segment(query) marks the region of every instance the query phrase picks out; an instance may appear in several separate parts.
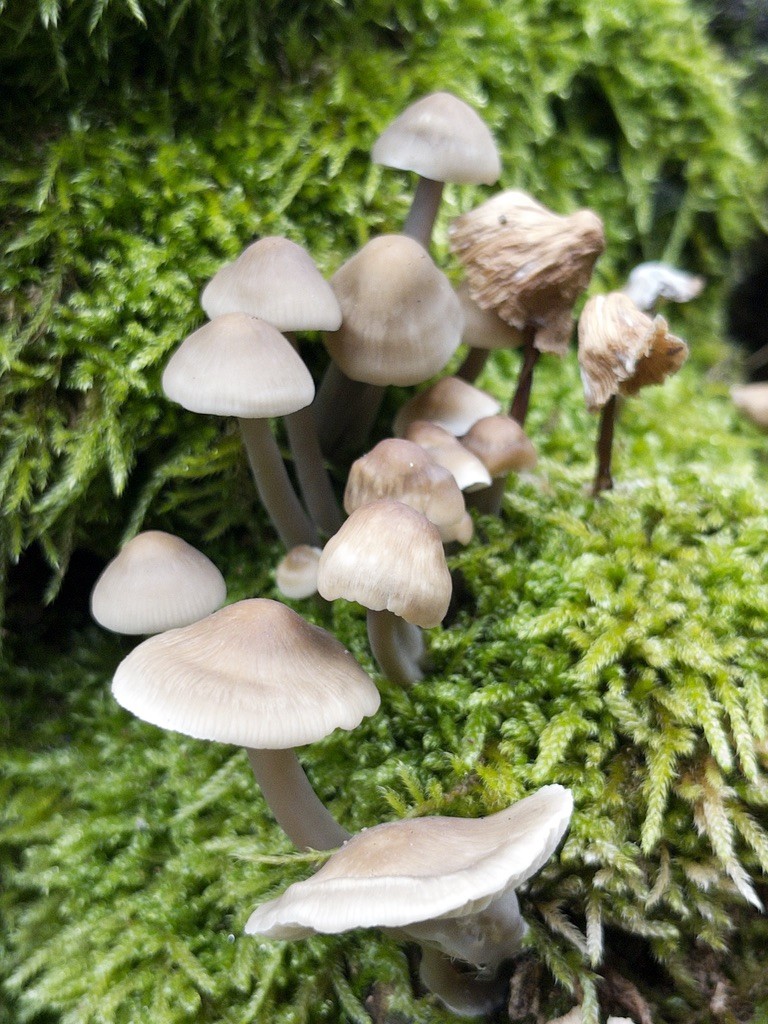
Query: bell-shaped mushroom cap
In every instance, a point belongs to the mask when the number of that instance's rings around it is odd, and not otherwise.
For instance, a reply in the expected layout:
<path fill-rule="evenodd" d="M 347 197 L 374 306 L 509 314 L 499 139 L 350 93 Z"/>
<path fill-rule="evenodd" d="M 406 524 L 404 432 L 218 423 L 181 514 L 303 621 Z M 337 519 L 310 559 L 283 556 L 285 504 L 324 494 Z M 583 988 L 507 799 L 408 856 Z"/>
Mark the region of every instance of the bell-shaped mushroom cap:
<path fill-rule="evenodd" d="M 331 282 L 342 310 L 343 320 L 340 330 L 325 335 L 326 347 L 339 368 L 351 379 L 375 385 L 413 385 L 432 377 L 443 368 L 460 343 L 463 320 L 459 303 L 447 278 L 437 267 L 423 247 L 411 237 L 393 234 L 373 238 L 337 271 Z"/>
<path fill-rule="evenodd" d="M 594 264 L 605 245 L 602 221 L 592 211 L 582 210 L 567 216 L 556 215 L 521 191 L 512 190 L 501 193 L 455 220 L 450 229 L 451 247 L 464 266 L 471 295 L 481 308 L 494 310 L 506 322 L 519 329 L 535 329 L 535 346 L 542 351 L 565 354 L 572 331 L 571 311 L 576 299 L 588 284 Z"/>
<path fill-rule="evenodd" d="M 640 264 L 632 270 L 623 291 L 643 311 L 651 310 L 660 297 L 679 303 L 685 303 L 697 297 L 701 292 L 705 283 L 703 278 L 678 269 L 664 263 L 651 261 Z"/>
<path fill-rule="evenodd" d="M 731 388 L 730 394 L 736 408 L 755 424 L 764 429 L 768 428 L 768 383 L 757 382 Z"/>
<path fill-rule="evenodd" d="M 275 328 L 264 321 L 242 313 L 230 313 L 212 320 L 185 339 L 169 360 L 162 377 L 162 387 L 167 397 L 193 412 L 257 419 L 286 415 L 310 405 L 314 396 L 314 385 L 311 375 L 287 339 Z"/>
<path fill-rule="evenodd" d="M 409 170 L 435 181 L 459 183 L 492 184 L 498 180 L 501 172 L 500 158 L 493 138 L 487 126 L 473 109 L 450 93 L 436 91 L 409 105 L 379 137 L 372 150 L 372 162 L 403 170 Z"/>
<path fill-rule="evenodd" d="M 244 312 L 264 320 L 281 332 L 309 330 L 336 330 L 341 324 L 341 311 L 332 289 L 322 276 L 308 252 L 301 246 L 285 238 L 270 235 L 251 244 L 235 261 L 224 266 L 215 274 L 202 293 L 201 305 L 210 319 L 229 313 Z"/>
<path fill-rule="evenodd" d="M 463 496 L 452 474 L 434 461 L 418 444 L 405 440 L 390 438 L 381 441 L 369 452 L 354 462 L 350 470 L 344 495 L 344 508 L 349 515 L 358 508 L 380 498 L 392 498 L 417 510 L 439 527 L 456 522 L 466 511 Z"/>
<path fill-rule="evenodd" d="M 465 436 L 461 438 L 461 443 L 480 459 L 493 477 L 505 476 L 509 472 L 517 472 L 533 469 L 537 462 L 537 451 L 519 423 L 509 416 L 498 415 L 484 418 L 475 423 Z"/>
<path fill-rule="evenodd" d="M 688 354 L 687 344 L 669 332 L 666 321 L 660 316 L 652 318 L 638 309 L 628 296 L 619 291 L 591 298 L 585 305 L 579 321 L 578 334 L 578 357 L 587 405 L 592 410 L 600 408 L 615 394 L 630 396 L 645 386 L 662 383 L 665 378 L 680 369 Z"/>
<path fill-rule="evenodd" d="M 144 721 L 197 738 L 236 744 L 258 749 L 283 749 L 317 741 L 337 728 L 351 729 L 377 710 L 380 701 L 376 687 L 347 650 L 329 633 L 307 622 L 286 606 L 267 599 L 249 599 L 229 606 L 192 625 L 164 633 L 143 642 L 119 664 L 111 689 L 118 703 Z"/>
<path fill-rule="evenodd" d="M 358 508 L 327 543 L 321 556 L 318 578 L 318 592 L 329 601 L 339 598 L 357 602 L 371 610 L 387 610 L 415 625 L 430 628 L 438 625 L 446 615 L 450 601 L 452 585 L 438 529 L 425 516 L 403 503 L 389 499 L 382 499 Z"/>
<path fill-rule="evenodd" d="M 499 402 L 482 390 L 457 377 L 443 377 L 425 390 L 413 396 L 400 407 L 393 422 L 393 430 L 396 436 L 403 437 L 414 420 L 426 420 L 438 424 L 456 436 L 464 435 L 478 419 L 498 413 L 500 409 Z"/>
<path fill-rule="evenodd" d="M 281 896 L 257 908 L 247 922 L 245 932 L 281 939 L 301 938 L 318 933 L 336 933 L 359 927 L 402 927 L 442 917 L 459 917 L 485 907 L 491 899 L 522 884 L 542 867 L 556 849 L 569 824 L 573 803 L 571 791 L 553 784 L 495 814 L 477 820 L 448 817 L 417 818 L 378 825 L 353 836 L 312 878 L 291 885 Z"/>
<path fill-rule="evenodd" d="M 434 461 L 441 465 L 451 473 L 462 491 L 471 492 L 491 485 L 491 476 L 481 461 L 471 452 L 450 432 L 438 424 L 430 421 L 417 419 L 409 423 L 406 432 L 406 439 L 414 442 L 424 449 Z"/>
<path fill-rule="evenodd" d="M 302 544 L 294 547 L 281 559 L 276 568 L 276 585 L 281 594 L 291 599 L 301 599 L 309 597 L 317 592 L 317 575 L 321 549 L 310 545 Z"/>
<path fill-rule="evenodd" d="M 464 318 L 463 342 L 473 348 L 488 350 L 520 347 L 524 341 L 523 333 L 503 320 L 494 310 L 481 308 L 471 296 L 468 282 L 464 280 L 454 289 L 460 301 Z"/>
<path fill-rule="evenodd" d="M 120 552 L 106 567 L 95 584 L 91 596 L 91 615 L 100 625 L 109 630 L 128 635 L 154 634 L 193 623 L 219 608 L 226 598 L 226 586 L 221 573 L 207 557 L 180 538 L 161 531 L 146 531 L 137 535 L 125 544 Z"/>

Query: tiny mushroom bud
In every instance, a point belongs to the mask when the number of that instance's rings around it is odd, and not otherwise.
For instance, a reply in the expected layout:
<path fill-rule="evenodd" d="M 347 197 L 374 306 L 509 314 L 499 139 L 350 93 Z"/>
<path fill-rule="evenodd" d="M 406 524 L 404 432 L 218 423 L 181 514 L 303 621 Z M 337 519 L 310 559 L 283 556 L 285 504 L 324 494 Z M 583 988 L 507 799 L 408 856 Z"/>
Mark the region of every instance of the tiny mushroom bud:
<path fill-rule="evenodd" d="M 592 493 L 597 494 L 613 485 L 610 467 L 616 395 L 633 396 L 644 386 L 662 383 L 667 376 L 677 371 L 687 358 L 688 350 L 686 343 L 670 333 L 663 316 L 652 318 L 640 310 L 628 296 L 619 291 L 591 298 L 585 305 L 579 321 L 578 334 L 579 338 L 578 357 L 587 405 L 591 411 L 602 409 L 601 422 L 598 438 L 598 469 Z"/>
<path fill-rule="evenodd" d="M 428 951 L 438 950 L 444 958 L 443 969 L 449 967 L 446 958 L 461 960 L 492 974 L 516 952 L 526 931 L 513 891 L 545 865 L 568 828 L 573 806 L 571 792 L 558 785 L 551 785 L 499 812 L 480 819 L 437 817 L 417 818 L 377 825 L 354 836 L 309 879 L 292 885 L 279 897 L 257 908 L 246 923 L 246 933 L 291 940 L 317 934 L 334 934 L 358 927 L 381 927 L 394 932 L 395 936 L 416 939 Z M 437 990 L 436 995 L 459 1012 L 470 1014 L 481 1012 L 472 1000 L 473 978 L 464 974 L 465 985 L 461 1008 L 452 1003 L 458 985 L 454 974 L 453 984 Z M 441 985 L 447 980 L 430 956 L 426 976 Z M 477 983 L 479 1002 L 485 1009 L 487 987 Z"/>
<path fill-rule="evenodd" d="M 497 148 L 489 129 L 473 109 L 450 93 L 438 92 L 426 96 L 413 103 L 395 119 L 376 141 L 372 153 L 373 162 L 394 168 L 416 172 L 421 177 L 403 232 L 428 247 L 443 188 L 443 182 L 482 184 L 493 184 L 500 177 L 501 165 Z"/>
<path fill-rule="evenodd" d="M 152 530 L 138 534 L 124 545 L 120 552 L 106 567 L 95 584 L 91 596 L 91 614 L 98 623 L 107 629 L 128 635 L 152 634 L 193 623 L 219 608 L 226 598 L 226 586 L 221 573 L 207 557 L 183 540 L 168 533 Z"/>
<path fill-rule="evenodd" d="M 423 645 L 418 627 L 429 628 L 439 625 L 449 609 L 452 585 L 438 529 L 416 510 L 398 501 L 381 499 L 356 509 L 334 537 L 328 541 L 321 557 L 318 576 L 318 592 L 329 601 L 339 598 L 358 602 L 368 609 L 368 633 L 374 656 L 388 679 L 405 685 L 422 678 L 421 653 Z"/>
<path fill-rule="evenodd" d="M 380 706 L 376 686 L 339 642 L 327 632 L 308 623 L 286 606 L 266 599 L 251 599 L 231 605 L 188 627 L 171 630 L 142 642 L 119 664 L 111 689 L 119 704 L 146 722 L 193 737 L 245 746 L 264 796 L 286 834 L 298 845 L 322 849 L 336 847 L 348 837 L 314 794 L 291 747 L 321 740 L 336 728 L 352 729 Z"/>
<path fill-rule="evenodd" d="M 279 591 L 286 597 L 293 599 L 301 599 L 309 597 L 317 592 L 317 575 L 321 549 L 307 545 L 297 545 L 288 552 L 279 562 L 276 569 L 276 584 Z"/>

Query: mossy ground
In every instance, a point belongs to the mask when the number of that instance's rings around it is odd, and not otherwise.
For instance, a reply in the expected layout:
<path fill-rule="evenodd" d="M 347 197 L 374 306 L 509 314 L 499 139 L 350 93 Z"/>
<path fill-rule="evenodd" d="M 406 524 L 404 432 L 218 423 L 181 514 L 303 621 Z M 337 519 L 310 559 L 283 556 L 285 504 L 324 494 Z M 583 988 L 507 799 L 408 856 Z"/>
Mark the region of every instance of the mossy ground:
<path fill-rule="evenodd" d="M 506 185 L 525 187 L 558 210 L 589 204 L 605 217 L 609 244 L 595 287 L 615 286 L 636 259 L 668 255 L 711 277 L 704 302 L 669 313 L 694 354 L 678 378 L 625 404 L 617 432 L 616 489 L 597 503 L 588 497 L 595 421 L 584 409 L 574 356 L 541 363 L 529 427 L 543 457 L 535 474 L 511 487 L 501 520 L 479 520 L 475 542 L 452 559 L 462 586 L 448 626 L 431 634 L 435 672 L 408 693 L 382 683 L 383 710 L 351 736 L 335 736 L 303 754 L 314 784 L 349 828 L 415 813 L 481 814 L 554 780 L 573 787 L 578 807 L 562 853 L 523 894 L 532 955 L 519 970 L 546 1014 L 583 1000 L 589 1022 L 601 1008 L 640 1019 L 627 978 L 653 1006 L 654 1021 L 759 1021 L 768 1011 L 760 954 L 767 940 L 765 922 L 747 902 L 753 884 L 765 903 L 768 860 L 766 700 L 768 469 L 764 437 L 735 418 L 725 383 L 738 374 L 720 340 L 719 313 L 725 259 L 752 222 L 761 177 L 736 91 L 738 74 L 708 45 L 702 24 L 683 2 L 606 3 L 332 4 L 280 28 L 272 15 L 250 35 L 239 4 L 178 4 L 174 33 L 153 35 L 144 89 L 128 59 L 142 49 L 136 3 L 68 6 L 56 21 L 44 0 L 49 31 L 31 31 L 20 4 L 0 3 L 15 32 L 0 39 L 0 61 L 16 61 L 0 171 L 3 302 L 0 429 L 1 563 L 5 568 L 39 548 L 52 570 L 53 595 L 75 550 L 104 558 L 140 523 L 173 528 L 212 553 L 227 575 L 232 598 L 275 594 L 272 573 L 279 551 L 255 504 L 235 435 L 226 425 L 176 413 L 159 394 L 158 377 L 168 353 L 201 319 L 196 300 L 203 280 L 257 233 L 285 233 L 306 244 L 327 272 L 371 234 L 397 228 L 407 204 L 408 180 L 370 165 L 366 154 L 376 134 L 414 95 L 447 87 L 480 106 L 502 144 Z M 104 637 L 61 599 L 30 616 L 20 569 L 13 569 L 3 663 L 0 846 L 2 1011 L 8 1020 L 77 1024 L 416 1021 L 440 1024 L 453 1018 L 413 989 L 412 966 L 403 950 L 375 933 L 278 945 L 241 936 L 250 907 L 313 868 L 273 827 L 240 753 L 166 734 L 132 720 L 111 702 L 107 680 L 131 642 Z M 332 629 L 373 673 L 359 609 L 307 602 L 299 610 Z M 55 53 L 31 137 L 20 130 L 28 68 Z M 480 198 L 472 189 L 449 189 L 438 232 L 437 257 L 446 262 L 446 220 Z M 498 355 L 484 380 L 501 398 L 510 395 L 517 357 Z M 56 71 L 66 60 L 71 92 L 56 93 Z M 159 5 L 146 3 L 147 21 L 167 27 Z M 178 67 L 185 39 L 197 70 Z"/>

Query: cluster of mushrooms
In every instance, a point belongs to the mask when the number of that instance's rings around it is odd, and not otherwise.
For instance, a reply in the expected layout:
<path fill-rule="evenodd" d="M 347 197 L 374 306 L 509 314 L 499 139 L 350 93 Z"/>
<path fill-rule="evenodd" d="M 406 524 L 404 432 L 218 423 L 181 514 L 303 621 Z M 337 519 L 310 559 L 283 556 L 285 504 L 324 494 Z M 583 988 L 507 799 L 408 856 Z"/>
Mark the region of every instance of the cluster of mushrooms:
<path fill-rule="evenodd" d="M 565 354 L 573 331 L 573 309 L 604 246 L 602 223 L 590 210 L 558 216 L 521 191 L 504 191 L 453 222 L 449 241 L 467 276 L 456 289 L 428 254 L 444 182 L 493 184 L 502 170 L 492 135 L 474 111 L 449 93 L 435 93 L 414 103 L 379 137 L 373 160 L 420 176 L 403 232 L 373 238 L 326 282 L 305 249 L 282 237 L 261 238 L 215 275 L 201 295 L 208 322 L 181 343 L 164 370 L 162 386 L 168 398 L 197 413 L 237 418 L 259 496 L 287 552 L 277 571 L 277 587 L 289 598 L 345 599 L 365 605 L 371 650 L 383 676 L 405 687 L 422 678 L 429 665 L 423 630 L 438 626 L 447 614 L 452 587 L 444 546 L 469 543 L 474 529 L 469 509 L 498 514 L 509 473 L 529 471 L 536 463 L 536 450 L 523 431 L 536 361 L 542 353 Z M 504 964 L 518 949 L 526 930 L 514 892 L 553 855 L 569 824 L 573 803 L 570 791 L 553 784 L 484 819 L 427 817 L 376 825 L 352 837 L 317 798 L 293 750 L 341 728 L 351 730 L 380 707 L 374 682 L 335 638 L 278 601 L 255 598 L 228 605 L 223 577 L 209 559 L 177 537 L 150 530 L 133 538 L 103 572 L 92 594 L 92 613 L 100 625 L 123 634 L 150 635 L 119 664 L 112 686 L 118 703 L 148 722 L 189 736 L 244 746 L 266 801 L 286 835 L 301 849 L 337 850 L 314 876 L 253 911 L 246 932 L 286 939 L 374 926 L 421 945 L 422 982 L 450 1009 L 468 1015 L 485 1014 L 504 998 Z M 661 293 L 680 301 L 698 292 L 700 280 L 657 265 L 645 265 L 623 291 L 589 299 L 579 320 L 579 355 L 588 406 L 602 411 L 595 493 L 610 486 L 610 443 L 617 396 L 630 394 L 680 368 L 688 349 L 650 309 Z M 415 393 L 398 411 L 392 434 L 352 463 L 341 505 L 327 469 L 363 452 L 387 385 L 418 386 L 439 375 L 463 341 L 469 352 L 457 373 Z M 473 384 L 491 349 L 520 347 L 523 367 L 509 413 Z M 299 353 L 300 332 L 323 332 L 331 361 L 318 390 Z M 297 490 L 271 427 L 282 416 Z"/>

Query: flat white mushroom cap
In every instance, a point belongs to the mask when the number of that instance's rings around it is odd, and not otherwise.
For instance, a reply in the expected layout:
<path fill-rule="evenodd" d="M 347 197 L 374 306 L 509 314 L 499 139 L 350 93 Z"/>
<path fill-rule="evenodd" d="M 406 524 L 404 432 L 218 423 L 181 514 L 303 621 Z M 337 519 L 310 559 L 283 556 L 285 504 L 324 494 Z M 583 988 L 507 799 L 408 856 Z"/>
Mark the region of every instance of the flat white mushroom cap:
<path fill-rule="evenodd" d="M 193 623 L 215 611 L 226 599 L 226 585 L 221 573 L 207 557 L 180 538 L 161 531 L 145 531 L 127 542 L 119 553 L 106 567 L 97 581 L 91 595 L 91 615 L 104 628 L 127 635 L 151 634 Z"/>
<path fill-rule="evenodd" d="M 337 330 L 341 322 L 341 311 L 332 289 L 322 276 L 308 252 L 301 246 L 285 238 L 270 236 L 258 240 L 247 248 L 235 261 L 224 266 L 215 274 L 202 293 L 201 304 L 205 312 L 211 319 L 227 313 L 244 312 L 266 321 L 282 332 L 309 330 Z"/>
<path fill-rule="evenodd" d="M 289 887 L 281 896 L 257 908 L 247 922 L 245 932 L 281 939 L 295 939 L 318 933 L 331 934 L 359 927 L 401 927 L 442 917 L 460 917 L 486 907 L 494 897 L 525 882 L 540 869 L 556 849 L 569 824 L 573 803 L 571 791 L 553 784 L 493 815 L 478 819 L 442 817 L 418 818 L 379 825 L 353 836 L 312 878 Z"/>
<path fill-rule="evenodd" d="M 235 603 L 191 626 L 167 632 L 143 642 L 119 664 L 111 689 L 118 703 L 144 721 L 194 737 L 262 749 L 283 749 L 317 741 L 337 728 L 352 729 L 377 710 L 380 700 L 376 687 L 347 650 L 327 632 L 308 623 L 285 605 L 267 599 L 253 599 Z"/>
<path fill-rule="evenodd" d="M 257 419 L 286 415 L 310 405 L 314 396 L 314 385 L 310 373 L 287 339 L 275 328 L 261 319 L 242 313 L 229 313 L 209 322 L 185 339 L 171 357 L 162 376 L 162 387 L 168 397 L 192 412 Z"/>
<path fill-rule="evenodd" d="M 357 508 L 323 549 L 318 572 L 318 591 L 327 600 L 344 599 L 357 602 L 371 610 L 387 610 L 413 624 L 426 628 L 436 627 L 446 615 L 453 589 L 438 529 L 420 512 L 397 500 L 381 499 Z"/>
<path fill-rule="evenodd" d="M 487 126 L 472 108 L 448 92 L 435 92 L 413 103 L 395 119 L 376 141 L 372 151 L 372 162 L 399 169 L 414 171 L 423 177 L 442 182 L 492 184 L 499 179 L 501 171 L 500 159 L 496 145 Z"/>

